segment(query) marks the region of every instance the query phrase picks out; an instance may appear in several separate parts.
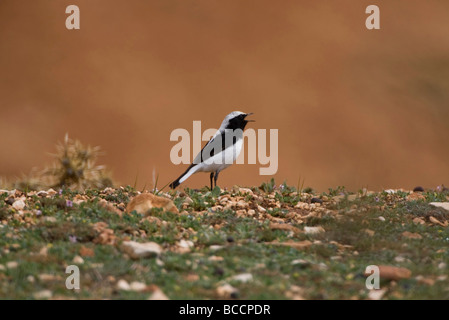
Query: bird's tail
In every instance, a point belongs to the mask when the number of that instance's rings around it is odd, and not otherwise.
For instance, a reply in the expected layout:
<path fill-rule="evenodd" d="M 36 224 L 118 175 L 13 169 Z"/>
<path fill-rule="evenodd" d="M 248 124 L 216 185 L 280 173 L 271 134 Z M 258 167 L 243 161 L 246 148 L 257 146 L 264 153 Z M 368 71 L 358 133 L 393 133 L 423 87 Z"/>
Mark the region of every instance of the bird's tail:
<path fill-rule="evenodd" d="M 193 163 L 192 165 L 190 165 L 188 169 L 179 177 L 168 186 L 173 189 L 174 189 L 177 187 L 194 173 L 195 173 L 197 169 Z"/>
<path fill-rule="evenodd" d="M 172 189 L 173 189 L 177 188 L 180 184 L 180 182 L 179 181 L 182 176 L 180 177 L 174 181 L 168 186 Z"/>

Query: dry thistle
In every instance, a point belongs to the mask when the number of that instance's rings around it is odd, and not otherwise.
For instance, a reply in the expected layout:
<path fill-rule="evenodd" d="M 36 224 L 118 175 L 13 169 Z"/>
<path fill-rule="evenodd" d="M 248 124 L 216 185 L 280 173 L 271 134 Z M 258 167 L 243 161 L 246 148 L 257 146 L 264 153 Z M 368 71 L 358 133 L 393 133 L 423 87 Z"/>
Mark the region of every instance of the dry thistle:
<path fill-rule="evenodd" d="M 65 187 L 83 190 L 87 188 L 104 188 L 112 186 L 112 181 L 105 169 L 105 166 L 96 166 L 97 159 L 100 154 L 100 147 L 84 147 L 79 140 L 71 140 L 67 133 L 63 142 L 56 145 L 57 151 L 53 156 L 57 159 L 51 168 L 45 170 L 44 175 L 49 180 L 46 184 L 54 188 L 60 188 Z"/>

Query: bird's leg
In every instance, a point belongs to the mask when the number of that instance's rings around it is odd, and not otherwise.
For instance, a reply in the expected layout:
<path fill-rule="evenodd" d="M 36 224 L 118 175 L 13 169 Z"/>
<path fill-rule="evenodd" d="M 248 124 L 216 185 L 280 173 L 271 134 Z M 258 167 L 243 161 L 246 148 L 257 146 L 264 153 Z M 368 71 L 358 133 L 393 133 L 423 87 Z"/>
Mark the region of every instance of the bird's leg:
<path fill-rule="evenodd" d="M 210 177 L 210 183 L 211 187 L 210 189 L 212 192 L 213 188 L 213 184 L 214 172 L 211 172 Z"/>
<path fill-rule="evenodd" d="M 219 171 L 216 171 L 215 174 L 214 180 L 215 184 L 215 188 L 217 186 L 217 182 Z"/>

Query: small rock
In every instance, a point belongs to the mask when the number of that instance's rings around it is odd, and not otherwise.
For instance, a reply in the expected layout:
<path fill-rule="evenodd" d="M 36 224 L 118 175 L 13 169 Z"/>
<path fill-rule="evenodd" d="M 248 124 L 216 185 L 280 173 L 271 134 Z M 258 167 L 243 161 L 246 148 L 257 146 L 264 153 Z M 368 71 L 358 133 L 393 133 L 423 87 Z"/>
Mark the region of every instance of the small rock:
<path fill-rule="evenodd" d="M 240 218 L 240 217 L 244 217 L 246 214 L 246 210 L 242 209 L 240 210 L 236 210 L 236 216 Z"/>
<path fill-rule="evenodd" d="M 184 199 L 183 204 L 184 204 L 188 206 L 189 205 L 193 204 L 193 200 L 189 197 L 188 196 Z"/>
<path fill-rule="evenodd" d="M 33 296 L 34 298 L 39 300 L 42 299 L 50 299 L 53 295 L 53 293 L 49 290 L 43 290 L 38 292 L 37 292 L 33 294 Z"/>
<path fill-rule="evenodd" d="M 101 199 L 98 203 L 98 205 L 110 212 L 117 214 L 120 217 L 122 217 L 122 211 L 116 207 L 111 203 L 103 199 Z"/>
<path fill-rule="evenodd" d="M 52 274 L 40 274 L 38 277 L 40 281 L 45 282 L 56 281 L 60 281 L 62 278 L 60 276 Z"/>
<path fill-rule="evenodd" d="M 227 238 L 227 242 L 231 243 L 235 241 L 233 237 L 232 236 L 228 236 Z"/>
<path fill-rule="evenodd" d="M 129 214 L 133 211 L 142 214 L 146 214 L 150 209 L 155 208 L 163 208 L 163 210 L 175 213 L 179 213 L 179 212 L 173 201 L 167 198 L 162 197 L 149 193 L 144 193 L 134 197 L 127 206 L 126 210 Z"/>
<path fill-rule="evenodd" d="M 299 250 L 310 247 L 313 243 L 311 241 L 307 240 L 297 242 L 293 241 L 289 240 L 291 241 L 279 242 L 270 242 L 269 244 L 275 245 L 279 245 L 291 247 L 296 249 Z"/>
<path fill-rule="evenodd" d="M 378 265 L 379 269 L 380 277 L 385 280 L 392 280 L 396 281 L 398 280 L 410 278 L 412 273 L 409 269 L 405 268 L 395 267 L 394 266 Z M 365 276 L 368 276 L 371 275 L 366 273 Z"/>
<path fill-rule="evenodd" d="M 148 286 L 144 283 L 139 282 L 135 281 L 129 285 L 130 289 L 130 291 L 140 292 L 144 291 L 147 287 Z"/>
<path fill-rule="evenodd" d="M 212 245 L 208 248 L 212 251 L 216 251 L 220 250 L 224 248 L 224 246 L 220 245 Z"/>
<path fill-rule="evenodd" d="M 387 220 L 382 216 L 379 216 L 378 218 L 379 220 L 384 222 L 385 221 Z"/>
<path fill-rule="evenodd" d="M 18 267 L 18 262 L 14 261 L 11 261 L 6 263 L 6 267 L 9 269 L 14 269 Z"/>
<path fill-rule="evenodd" d="M 42 197 L 46 197 L 48 195 L 47 192 L 43 191 L 39 191 L 37 194 L 37 196 Z"/>
<path fill-rule="evenodd" d="M 232 296 L 238 294 L 238 289 L 235 288 L 229 284 L 226 283 L 218 287 L 217 287 L 216 291 L 219 297 L 226 299 L 232 298 Z"/>
<path fill-rule="evenodd" d="M 435 207 L 439 207 L 449 211 L 449 202 L 432 202 L 429 204 Z"/>
<path fill-rule="evenodd" d="M 12 205 L 12 207 L 16 210 L 22 210 L 24 209 L 26 205 L 24 201 L 21 199 L 19 199 L 15 201 Z"/>
<path fill-rule="evenodd" d="M 169 300 L 169 298 L 165 295 L 161 289 L 157 288 L 156 288 L 151 295 L 148 300 Z"/>
<path fill-rule="evenodd" d="M 291 262 L 292 265 L 297 265 L 301 267 L 306 267 L 311 265 L 311 262 L 303 259 L 296 259 Z"/>
<path fill-rule="evenodd" d="M 83 257 L 94 257 L 95 255 L 95 253 L 93 249 L 83 246 L 82 246 L 79 251 L 79 254 Z"/>
<path fill-rule="evenodd" d="M 259 205 L 258 204 L 257 210 L 261 213 L 265 213 L 266 211 L 266 209 Z"/>
<path fill-rule="evenodd" d="M 373 235 L 374 237 L 375 231 L 368 229 L 364 229 L 364 232 L 370 236 L 372 237 Z"/>
<path fill-rule="evenodd" d="M 84 263 L 84 259 L 78 255 L 74 257 L 72 261 L 74 262 L 72 263 L 78 264 L 82 264 Z"/>
<path fill-rule="evenodd" d="M 438 264 L 438 268 L 441 270 L 443 270 L 447 268 L 447 264 L 443 262 L 442 262 Z"/>
<path fill-rule="evenodd" d="M 0 264 L 0 271 L 5 271 L 6 269 L 4 265 Z"/>
<path fill-rule="evenodd" d="M 183 239 L 177 243 L 177 252 L 182 253 L 189 253 L 191 250 L 191 248 L 194 248 L 194 244 L 192 241 L 188 240 L 187 241 Z"/>
<path fill-rule="evenodd" d="M 247 215 L 252 217 L 256 214 L 255 210 L 251 209 L 249 209 L 247 213 L 249 214 Z"/>
<path fill-rule="evenodd" d="M 325 232 L 325 229 L 323 227 L 319 226 L 317 227 L 304 227 L 305 234 L 314 235 L 312 234 L 317 234 Z"/>
<path fill-rule="evenodd" d="M 381 300 L 387 291 L 386 287 L 385 289 L 371 290 L 370 291 L 368 294 L 368 299 L 371 300 Z"/>
<path fill-rule="evenodd" d="M 195 274 L 191 274 L 193 273 L 189 274 L 184 277 L 186 281 L 191 282 L 195 282 L 199 280 L 200 279 L 199 275 Z"/>
<path fill-rule="evenodd" d="M 305 298 L 303 296 L 305 292 L 305 290 L 304 289 L 300 287 L 295 285 L 291 285 L 289 290 L 285 293 L 285 295 L 288 299 L 295 300 L 305 300 Z"/>
<path fill-rule="evenodd" d="M 246 201 L 240 200 L 239 200 L 236 205 L 237 205 L 237 208 L 242 209 L 246 209 L 250 206 L 249 205 Z"/>
<path fill-rule="evenodd" d="M 253 278 L 252 274 L 248 273 L 242 273 L 244 274 L 239 274 L 232 277 L 228 280 L 236 281 L 244 283 L 248 282 L 253 280 Z"/>
<path fill-rule="evenodd" d="M 414 188 L 413 191 L 414 192 L 424 192 L 424 188 L 420 186 L 418 186 Z"/>
<path fill-rule="evenodd" d="M 296 234 L 301 233 L 301 230 L 293 226 L 288 224 L 274 223 L 270 223 L 270 229 L 275 230 L 291 231 L 292 232 Z"/>
<path fill-rule="evenodd" d="M 123 279 L 122 279 L 118 281 L 116 285 L 117 290 L 130 291 L 131 289 L 131 288 L 127 281 Z"/>
<path fill-rule="evenodd" d="M 406 231 L 402 233 L 402 237 L 410 239 L 422 239 L 422 236 L 421 235 L 417 233 L 413 233 Z"/>
<path fill-rule="evenodd" d="M 322 204 L 323 202 L 324 201 L 318 198 L 314 197 L 311 199 L 311 203 L 317 203 Z"/>
<path fill-rule="evenodd" d="M 223 261 L 224 259 L 223 257 L 219 256 L 211 256 L 207 259 L 210 261 L 216 262 Z"/>
<path fill-rule="evenodd" d="M 348 195 L 347 197 L 348 201 L 352 202 L 356 200 L 358 196 L 359 195 L 353 194 L 352 195 Z"/>
<path fill-rule="evenodd" d="M 416 217 L 418 218 L 414 218 L 413 220 L 413 223 L 423 225 L 425 224 L 425 221 L 423 219 Z"/>
<path fill-rule="evenodd" d="M 47 190 L 47 195 L 52 196 L 54 196 L 58 193 L 53 189 L 51 188 Z"/>
<path fill-rule="evenodd" d="M 155 243 L 156 242 L 139 243 L 132 241 L 126 241 L 122 243 L 121 249 L 126 253 L 133 259 L 145 258 L 149 258 L 156 257 L 160 255 L 162 251 L 162 249 L 159 244 Z"/>
<path fill-rule="evenodd" d="M 54 223 L 58 222 L 57 221 L 56 217 L 50 216 L 45 216 L 44 219 L 45 222 Z"/>
<path fill-rule="evenodd" d="M 425 200 L 425 196 L 420 193 L 412 192 L 414 193 L 409 194 L 406 198 L 407 201 L 412 201 Z"/>
<path fill-rule="evenodd" d="M 247 188 L 239 188 L 238 190 L 241 194 L 246 195 L 246 194 L 253 195 L 253 193 L 251 189 Z"/>
<path fill-rule="evenodd" d="M 439 226 L 446 227 L 448 224 L 447 220 L 445 223 L 443 223 L 434 217 L 432 216 L 430 216 L 429 219 L 430 222 L 434 224 L 441 225 Z"/>
<path fill-rule="evenodd" d="M 415 279 L 419 282 L 418 283 L 427 285 L 432 286 L 435 284 L 435 280 L 431 278 L 427 278 L 421 275 L 417 275 Z"/>

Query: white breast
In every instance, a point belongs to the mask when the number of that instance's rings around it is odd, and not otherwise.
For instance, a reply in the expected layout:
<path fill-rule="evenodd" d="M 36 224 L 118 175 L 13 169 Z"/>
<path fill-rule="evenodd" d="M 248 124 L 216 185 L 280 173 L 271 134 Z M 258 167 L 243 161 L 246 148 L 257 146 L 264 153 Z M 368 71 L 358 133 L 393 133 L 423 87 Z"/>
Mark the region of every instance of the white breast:
<path fill-rule="evenodd" d="M 227 148 L 223 151 L 206 160 L 202 163 L 198 165 L 198 168 L 197 172 L 210 172 L 219 171 L 223 170 L 228 167 L 235 162 L 239 155 L 242 149 L 243 143 L 243 138 L 238 138 L 235 144 Z"/>

